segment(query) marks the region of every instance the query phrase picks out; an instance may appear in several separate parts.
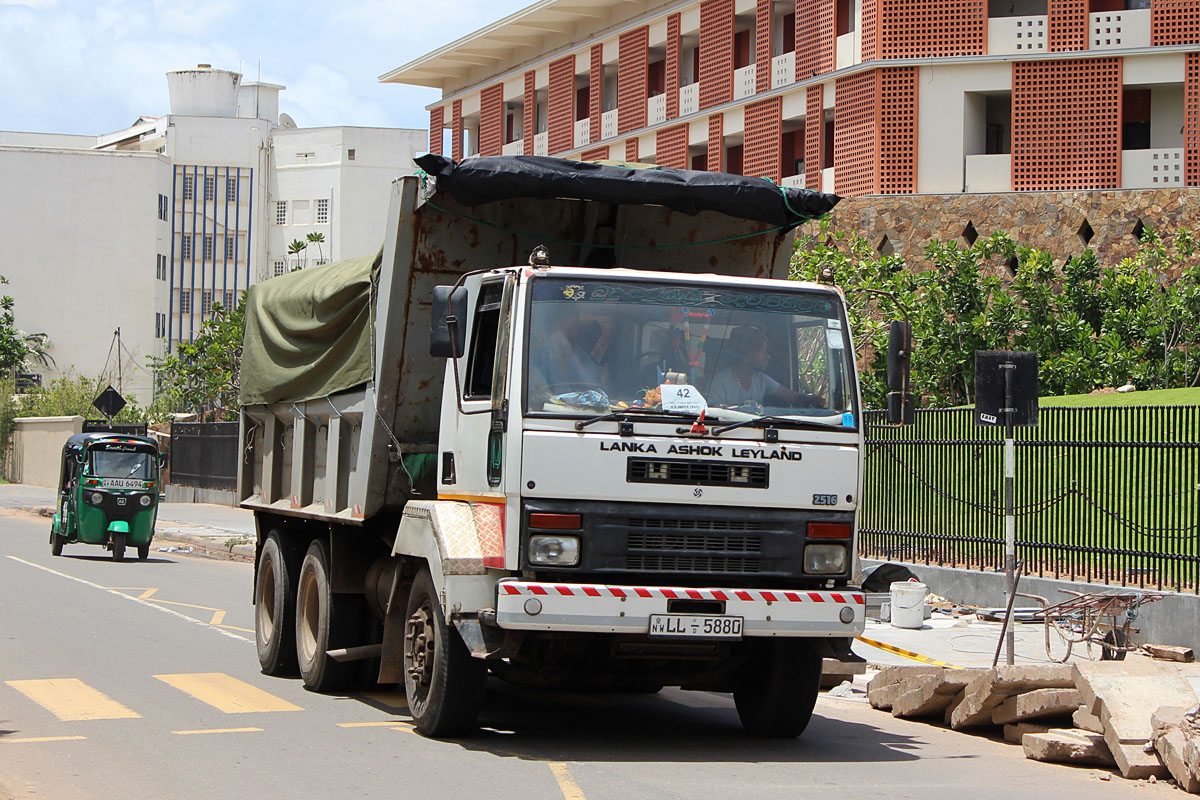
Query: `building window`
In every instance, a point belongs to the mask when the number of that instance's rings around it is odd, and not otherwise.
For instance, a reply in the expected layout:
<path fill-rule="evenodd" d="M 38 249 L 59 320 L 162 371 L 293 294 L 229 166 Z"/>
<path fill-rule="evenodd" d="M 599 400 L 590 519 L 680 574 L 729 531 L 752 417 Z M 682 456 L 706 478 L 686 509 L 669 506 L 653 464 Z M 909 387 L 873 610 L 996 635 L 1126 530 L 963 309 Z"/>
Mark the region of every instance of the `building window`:
<path fill-rule="evenodd" d="M 347 157 L 349 161 L 354 161 L 356 157 L 356 151 L 353 147 L 347 150 Z"/>
<path fill-rule="evenodd" d="M 235 259 L 235 247 L 236 237 L 226 234 L 225 239 L 225 259 Z"/>
<path fill-rule="evenodd" d="M 316 199 L 316 224 L 327 224 L 329 221 L 329 200 L 327 199 Z"/>
<path fill-rule="evenodd" d="M 211 261 L 214 257 L 214 239 L 213 234 L 204 234 L 202 259 L 205 261 Z"/>
<path fill-rule="evenodd" d="M 158 339 L 163 338 L 164 334 L 163 327 L 163 315 L 159 312 L 155 312 L 155 338 Z"/>
<path fill-rule="evenodd" d="M 318 258 L 315 263 L 317 267 L 318 266 L 324 265 L 328 263 L 328 259 L 320 258 Z"/>
<path fill-rule="evenodd" d="M 284 260 L 275 260 L 273 263 L 273 276 L 276 277 L 283 275 L 287 272 L 286 263 Z"/>
<path fill-rule="evenodd" d="M 225 193 L 227 201 L 232 200 L 236 200 L 237 196 L 237 178 L 227 176 L 225 180 Z"/>
<path fill-rule="evenodd" d="M 204 198 L 206 202 L 211 202 L 215 201 L 215 194 L 216 180 L 215 176 L 205 176 L 204 180 L 205 190 L 205 196 Z"/>
<path fill-rule="evenodd" d="M 191 300 L 192 298 L 190 290 L 181 290 L 179 298 L 179 308 L 180 314 L 186 314 L 191 312 Z"/>
<path fill-rule="evenodd" d="M 276 201 L 275 208 L 275 221 L 277 225 L 287 225 L 287 200 L 282 200 L 280 201 Z"/>
<path fill-rule="evenodd" d="M 156 279 L 161 280 L 164 278 L 165 267 L 164 258 L 161 254 L 156 254 Z"/>
<path fill-rule="evenodd" d="M 202 307 L 201 311 L 202 315 L 211 314 L 213 306 L 213 292 L 210 290 L 204 290 L 202 294 Z"/>
<path fill-rule="evenodd" d="M 168 221 L 169 202 L 167 196 L 163 194 L 158 194 L 158 218 L 163 221 Z"/>
<path fill-rule="evenodd" d="M 186 201 L 194 199 L 194 176 L 185 174 L 183 177 L 183 199 Z"/>
<path fill-rule="evenodd" d="M 192 236 L 184 233 L 181 238 L 180 247 L 180 255 L 181 259 L 188 259 L 192 257 Z"/>
<path fill-rule="evenodd" d="M 223 294 L 223 304 L 226 309 L 232 309 L 234 305 L 234 292 L 230 291 L 225 291 Z"/>

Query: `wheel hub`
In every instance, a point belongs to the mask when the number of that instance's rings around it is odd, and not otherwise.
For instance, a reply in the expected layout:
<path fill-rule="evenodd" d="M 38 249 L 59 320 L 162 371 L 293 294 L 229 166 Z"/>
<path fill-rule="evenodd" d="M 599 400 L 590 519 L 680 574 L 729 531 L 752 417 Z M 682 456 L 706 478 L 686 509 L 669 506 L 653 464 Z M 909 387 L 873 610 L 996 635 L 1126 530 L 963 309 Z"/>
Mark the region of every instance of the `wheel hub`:
<path fill-rule="evenodd" d="M 405 655 L 406 667 L 409 676 L 418 686 L 429 686 L 434 660 L 435 645 L 434 630 L 428 607 L 422 606 L 412 614 L 407 622 L 405 636 L 408 644 Z"/>

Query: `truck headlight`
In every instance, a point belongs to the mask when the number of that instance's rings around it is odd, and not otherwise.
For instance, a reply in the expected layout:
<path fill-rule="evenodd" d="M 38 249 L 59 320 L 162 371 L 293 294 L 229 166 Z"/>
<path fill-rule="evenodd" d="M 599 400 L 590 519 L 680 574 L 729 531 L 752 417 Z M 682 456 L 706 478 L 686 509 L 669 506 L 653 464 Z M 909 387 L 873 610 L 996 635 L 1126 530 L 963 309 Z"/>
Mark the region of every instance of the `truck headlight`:
<path fill-rule="evenodd" d="M 846 549 L 843 545 L 823 544 L 808 544 L 804 550 L 804 571 L 809 574 L 836 574 L 846 572 Z"/>
<path fill-rule="evenodd" d="M 559 566 L 576 566 L 579 562 L 579 539 L 575 536 L 553 535 L 536 535 L 530 537 L 528 555 L 530 563 L 536 565 Z"/>
<path fill-rule="evenodd" d="M 147 507 L 151 504 L 152 500 L 151 495 L 143 495 L 139 498 L 139 502 L 142 507 Z"/>

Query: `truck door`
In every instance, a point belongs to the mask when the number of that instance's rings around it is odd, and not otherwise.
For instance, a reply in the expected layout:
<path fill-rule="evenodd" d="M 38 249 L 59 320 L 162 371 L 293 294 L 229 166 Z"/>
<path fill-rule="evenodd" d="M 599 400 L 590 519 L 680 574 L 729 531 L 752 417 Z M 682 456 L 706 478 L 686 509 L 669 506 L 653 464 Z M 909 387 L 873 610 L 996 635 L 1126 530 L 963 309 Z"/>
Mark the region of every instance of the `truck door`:
<path fill-rule="evenodd" d="M 507 367 L 511 320 L 512 296 L 515 285 L 514 276 L 484 276 L 474 288 L 468 280 L 470 316 L 466 353 L 459 359 L 462 414 L 453 399 L 454 381 L 448 380 L 446 384 L 450 402 L 443 405 L 441 435 L 441 468 L 439 496 L 500 494 L 504 465 L 504 431 L 507 425 Z"/>

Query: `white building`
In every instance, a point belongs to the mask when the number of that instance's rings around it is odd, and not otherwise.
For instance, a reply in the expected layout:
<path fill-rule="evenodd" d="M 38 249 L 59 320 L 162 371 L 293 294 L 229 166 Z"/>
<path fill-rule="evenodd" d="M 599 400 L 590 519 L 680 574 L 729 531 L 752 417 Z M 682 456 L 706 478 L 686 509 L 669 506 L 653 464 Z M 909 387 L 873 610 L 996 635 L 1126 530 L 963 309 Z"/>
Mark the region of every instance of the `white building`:
<path fill-rule="evenodd" d="M 149 404 L 154 392 L 146 358 L 167 354 L 176 342 L 193 338 L 216 303 L 232 304 L 249 285 L 293 269 L 373 252 L 382 243 L 390 183 L 416 170 L 412 159 L 427 149 L 427 133 L 419 130 L 341 127 L 302 129 L 278 110 L 281 85 L 242 82 L 239 74 L 202 65 L 196 69 L 168 73 L 171 113 L 160 118 L 143 117 L 125 130 L 97 136 L 0 132 L 0 211 L 6 256 L 0 271 L 11 283 L 3 290 L 16 298 L 16 323 L 22 330 L 49 334 L 55 367 L 41 370 L 44 382 L 69 371 L 92 377 L 104 373 L 116 383 L 119 370 L 124 395 Z M 324 238 L 298 255 L 288 255 L 288 245 L 313 233 Z M 114 333 L 119 327 L 121 347 L 116 347 Z"/>

